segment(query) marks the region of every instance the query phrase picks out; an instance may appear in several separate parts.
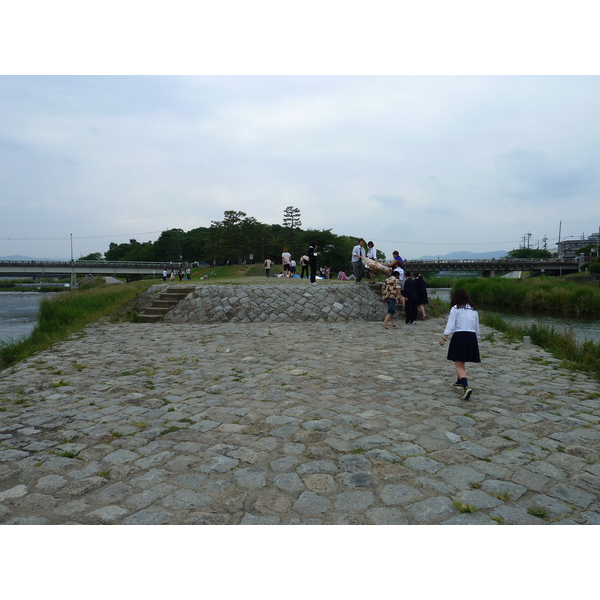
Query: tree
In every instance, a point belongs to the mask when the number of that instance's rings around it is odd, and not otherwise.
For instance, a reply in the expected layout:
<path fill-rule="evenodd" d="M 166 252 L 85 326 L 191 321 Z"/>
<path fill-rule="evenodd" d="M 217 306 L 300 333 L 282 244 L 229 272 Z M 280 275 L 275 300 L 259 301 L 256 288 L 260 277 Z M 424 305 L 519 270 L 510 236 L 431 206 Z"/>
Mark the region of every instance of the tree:
<path fill-rule="evenodd" d="M 301 215 L 299 208 L 294 208 L 293 206 L 289 206 L 284 209 L 284 214 L 283 225 L 288 228 L 293 229 L 299 228 L 302 224 L 300 219 Z"/>
<path fill-rule="evenodd" d="M 184 232 L 180 229 L 173 229 L 169 230 L 163 231 L 154 245 L 154 249 L 155 259 L 161 261 L 166 261 L 179 262 L 182 254 L 182 240 Z"/>
<path fill-rule="evenodd" d="M 283 226 L 289 230 L 288 234 L 289 240 L 285 245 L 289 247 L 292 255 L 296 252 L 295 244 L 296 238 L 295 230 L 301 226 L 300 213 L 300 209 L 292 206 L 289 206 L 284 209 L 284 213 Z"/>
<path fill-rule="evenodd" d="M 97 252 L 95 253 L 91 253 L 85 256 L 83 256 L 76 260 L 85 261 L 98 261 L 102 260 L 102 254 L 101 252 Z"/>
<path fill-rule="evenodd" d="M 552 254 L 548 250 L 527 248 L 520 248 L 518 249 L 514 249 L 507 253 L 508 256 L 514 258 L 530 259 L 539 258 L 551 258 Z"/>

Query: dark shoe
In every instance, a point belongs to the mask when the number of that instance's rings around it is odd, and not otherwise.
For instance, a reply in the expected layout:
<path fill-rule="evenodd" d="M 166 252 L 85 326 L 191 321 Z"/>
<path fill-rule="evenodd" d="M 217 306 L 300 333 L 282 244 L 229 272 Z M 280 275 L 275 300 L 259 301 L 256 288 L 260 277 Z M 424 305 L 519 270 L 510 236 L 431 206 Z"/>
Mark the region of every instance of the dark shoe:
<path fill-rule="evenodd" d="M 472 389 L 468 386 L 464 388 L 464 392 L 461 398 L 463 400 L 469 400 L 470 397 L 472 393 Z"/>

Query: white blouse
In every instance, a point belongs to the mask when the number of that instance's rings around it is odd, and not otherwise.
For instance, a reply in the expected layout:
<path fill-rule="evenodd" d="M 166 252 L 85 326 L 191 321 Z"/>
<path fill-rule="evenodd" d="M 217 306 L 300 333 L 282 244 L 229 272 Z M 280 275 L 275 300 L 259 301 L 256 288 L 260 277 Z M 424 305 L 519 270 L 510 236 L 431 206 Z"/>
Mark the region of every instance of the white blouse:
<path fill-rule="evenodd" d="M 467 305 L 467 308 L 459 308 L 455 306 L 452 307 L 449 316 L 444 335 L 450 335 L 455 332 L 460 331 L 468 331 L 476 333 L 477 338 L 480 338 L 480 330 L 479 325 L 478 312 Z"/>

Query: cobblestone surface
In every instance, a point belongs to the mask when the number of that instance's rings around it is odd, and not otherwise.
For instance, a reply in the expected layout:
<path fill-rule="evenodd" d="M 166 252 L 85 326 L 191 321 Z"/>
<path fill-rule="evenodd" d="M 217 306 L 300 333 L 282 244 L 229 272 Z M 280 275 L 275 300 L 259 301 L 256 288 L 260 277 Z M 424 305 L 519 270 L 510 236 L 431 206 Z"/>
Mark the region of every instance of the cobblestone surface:
<path fill-rule="evenodd" d="M 446 320 L 432 319 L 384 331 L 379 322 L 123 324 L 100 323 L 0 375 L 0 523 L 11 524 L 600 524 L 600 384 L 588 376 L 569 372 L 543 350 L 504 343 L 499 335 L 481 342 L 482 364 L 469 366 L 469 379 L 475 393 L 467 403 L 450 387 L 455 371 L 438 342 Z"/>

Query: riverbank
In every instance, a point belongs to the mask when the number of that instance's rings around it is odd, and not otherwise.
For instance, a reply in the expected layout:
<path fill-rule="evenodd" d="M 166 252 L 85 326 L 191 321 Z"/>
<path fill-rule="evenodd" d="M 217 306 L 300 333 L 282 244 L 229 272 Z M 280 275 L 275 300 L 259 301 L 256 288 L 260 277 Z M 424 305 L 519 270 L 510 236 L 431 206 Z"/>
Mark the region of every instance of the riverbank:
<path fill-rule="evenodd" d="M 511 279 L 496 277 L 490 278 L 474 278 L 462 279 L 454 284 L 452 288 L 461 287 L 466 290 L 476 304 L 484 304 L 488 306 L 501 306 L 525 308 L 552 313 L 574 314 L 600 317 L 600 286 L 594 281 L 585 282 L 565 278 L 549 277 L 539 277 L 523 279 Z"/>
<path fill-rule="evenodd" d="M 507 343 L 483 327 L 482 363 L 468 367 L 473 399 L 465 403 L 449 385 L 455 373 L 438 341 L 446 319 L 432 319 L 385 331 L 378 322 L 328 323 L 111 324 L 105 319 L 69 339 L 1 373 L 0 482 L 0 522 L 7 524 L 185 524 L 553 524 L 600 524 L 600 386 L 593 378 L 561 368 L 560 362 L 537 348 Z M 392 356 L 401 347 L 400 365 Z"/>

